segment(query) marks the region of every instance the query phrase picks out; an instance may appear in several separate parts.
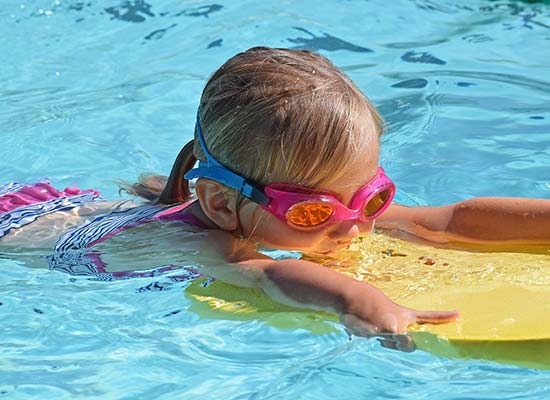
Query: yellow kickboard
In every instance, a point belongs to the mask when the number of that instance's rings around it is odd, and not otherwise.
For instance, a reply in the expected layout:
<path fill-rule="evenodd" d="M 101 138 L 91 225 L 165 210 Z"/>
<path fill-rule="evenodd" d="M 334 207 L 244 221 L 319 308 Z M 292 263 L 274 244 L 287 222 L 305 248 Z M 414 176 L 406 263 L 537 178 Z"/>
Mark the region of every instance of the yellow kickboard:
<path fill-rule="evenodd" d="M 485 359 L 535 368 L 550 369 L 550 324 L 548 320 L 550 313 L 550 291 L 548 287 L 544 288 L 503 285 L 496 287 L 473 287 L 436 291 L 408 297 L 403 303 L 411 307 L 424 309 L 437 308 L 455 308 L 461 311 L 461 319 L 457 323 L 437 325 L 425 325 L 420 327 L 412 335 L 417 348 L 425 350 L 441 356 Z"/>
<path fill-rule="evenodd" d="M 494 341 L 505 340 L 510 341 L 533 340 L 550 337 L 550 293 L 549 289 L 508 285 L 493 287 L 473 286 L 465 288 L 459 288 L 442 290 L 410 296 L 405 299 L 402 304 L 419 309 L 460 309 L 461 315 L 459 323 L 424 326 L 423 329 L 443 337 L 468 341 L 490 340 Z"/>
<path fill-rule="evenodd" d="M 528 249 L 532 252 L 475 252 L 441 249 L 398 240 L 382 234 L 374 234 L 359 239 L 350 249 L 329 259 L 313 259 L 317 262 L 378 287 L 397 303 L 417 309 L 436 310 L 460 309 L 461 317 L 457 323 L 411 327 L 411 331 L 416 347 L 446 357 L 476 358 L 550 370 L 550 249 Z M 271 301 L 256 290 L 237 288 L 218 282 L 206 288 L 196 283 L 186 289 L 186 295 L 193 300 L 191 309 L 203 317 L 233 319 L 259 319 L 281 328 L 303 328 L 315 333 L 333 332 L 335 316 L 316 312 L 285 307 Z"/>

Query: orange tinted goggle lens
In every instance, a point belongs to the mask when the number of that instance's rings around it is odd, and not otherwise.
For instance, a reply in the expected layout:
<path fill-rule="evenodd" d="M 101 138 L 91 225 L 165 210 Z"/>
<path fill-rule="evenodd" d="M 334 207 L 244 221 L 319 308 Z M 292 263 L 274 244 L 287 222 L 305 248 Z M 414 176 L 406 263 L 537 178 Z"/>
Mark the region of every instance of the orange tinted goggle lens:
<path fill-rule="evenodd" d="M 321 203 L 309 203 L 305 202 L 293 205 L 287 212 L 287 221 L 296 226 L 303 227 L 313 227 L 321 225 L 329 219 L 333 213 L 333 208 L 329 205 Z"/>
<path fill-rule="evenodd" d="M 371 217 L 377 213 L 387 202 L 391 192 L 388 188 L 378 193 L 371 199 L 368 202 L 365 206 L 363 213 L 364 217 Z"/>

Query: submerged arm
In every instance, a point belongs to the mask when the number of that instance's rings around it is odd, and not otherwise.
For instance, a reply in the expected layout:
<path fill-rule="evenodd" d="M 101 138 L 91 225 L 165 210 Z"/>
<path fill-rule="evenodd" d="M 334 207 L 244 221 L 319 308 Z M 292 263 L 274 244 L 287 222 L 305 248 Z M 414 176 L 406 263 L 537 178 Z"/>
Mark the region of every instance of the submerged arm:
<path fill-rule="evenodd" d="M 442 323 L 456 320 L 458 313 L 453 311 L 449 312 L 416 311 L 397 305 L 376 288 L 366 283 L 352 278 L 310 261 L 293 259 L 275 260 L 256 252 L 251 244 L 247 246 L 237 245 L 235 238 L 222 237 L 226 232 L 212 232 L 212 235 L 218 237 L 216 243 L 222 243 L 226 251 L 225 257 L 229 263 L 217 263 L 204 267 L 207 272 L 222 281 L 239 286 L 261 288 L 267 296 L 280 303 L 295 307 L 324 310 L 338 314 L 343 322 L 357 334 L 368 335 L 379 332 L 402 333 L 413 323 Z M 230 240 L 234 242 L 233 248 L 227 247 Z"/>
<path fill-rule="evenodd" d="M 407 207 L 396 204 L 392 204 L 388 210 L 376 222 L 379 228 L 404 232 L 433 242 L 444 243 L 452 242 L 505 244 L 550 245 L 550 200 L 542 199 L 512 198 L 488 198 L 476 198 L 441 207 Z"/>

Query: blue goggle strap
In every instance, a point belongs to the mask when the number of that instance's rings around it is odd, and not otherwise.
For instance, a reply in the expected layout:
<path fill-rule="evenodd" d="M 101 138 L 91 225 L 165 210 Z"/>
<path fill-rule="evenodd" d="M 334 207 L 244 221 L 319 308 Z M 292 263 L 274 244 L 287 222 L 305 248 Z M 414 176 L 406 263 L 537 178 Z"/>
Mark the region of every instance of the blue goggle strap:
<path fill-rule="evenodd" d="M 188 180 L 199 178 L 205 178 L 214 180 L 238 191 L 245 197 L 261 205 L 267 206 L 270 200 L 261 187 L 255 185 L 251 182 L 221 164 L 208 150 L 202 131 L 199 116 L 197 115 L 196 129 L 201 147 L 206 157 L 206 162 L 200 160 L 198 167 L 189 170 L 183 177 Z"/>

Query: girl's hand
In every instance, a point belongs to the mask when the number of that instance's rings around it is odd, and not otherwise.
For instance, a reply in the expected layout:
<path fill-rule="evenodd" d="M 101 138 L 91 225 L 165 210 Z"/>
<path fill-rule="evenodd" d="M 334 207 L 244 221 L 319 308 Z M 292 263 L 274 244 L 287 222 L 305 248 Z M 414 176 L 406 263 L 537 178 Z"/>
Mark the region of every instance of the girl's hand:
<path fill-rule="evenodd" d="M 418 311 L 401 306 L 393 302 L 379 290 L 362 282 L 358 282 L 348 296 L 343 310 L 340 314 L 340 320 L 351 333 L 360 336 L 374 336 L 382 334 L 402 334 L 407 332 L 407 328 L 413 324 L 423 324 L 427 323 L 436 324 L 454 322 L 459 318 L 459 311 Z"/>

